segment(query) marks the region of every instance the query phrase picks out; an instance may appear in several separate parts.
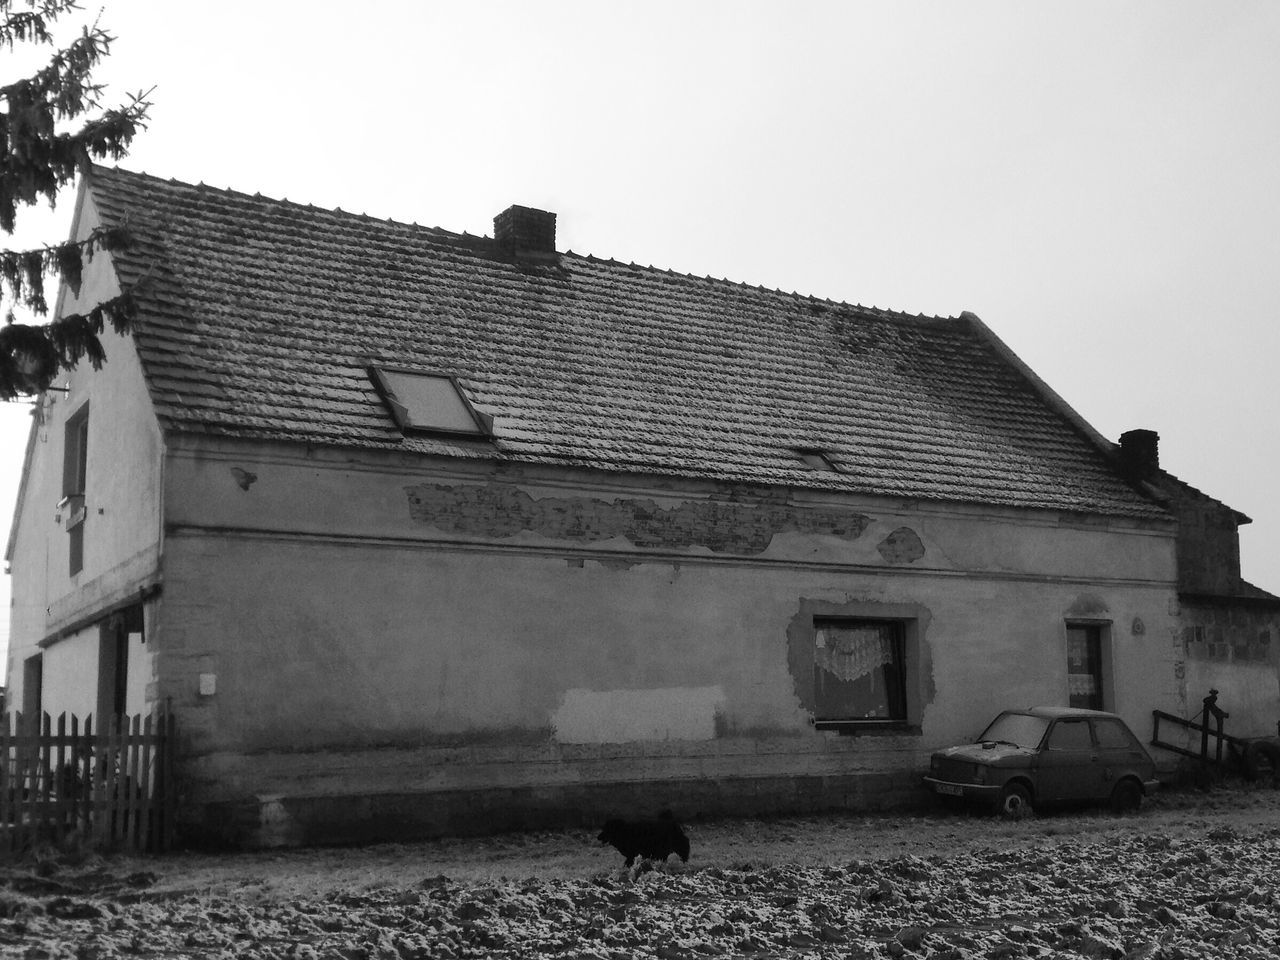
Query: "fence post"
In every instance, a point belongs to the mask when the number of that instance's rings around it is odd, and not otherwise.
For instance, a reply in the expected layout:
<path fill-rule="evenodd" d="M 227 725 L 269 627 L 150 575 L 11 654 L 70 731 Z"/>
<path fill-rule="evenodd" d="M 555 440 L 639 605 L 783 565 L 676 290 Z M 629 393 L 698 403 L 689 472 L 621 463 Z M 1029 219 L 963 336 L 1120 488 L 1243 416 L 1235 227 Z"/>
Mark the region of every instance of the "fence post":
<path fill-rule="evenodd" d="M 125 848 L 139 852 L 168 850 L 171 846 L 177 799 L 170 770 L 176 719 L 166 710 L 155 716 L 114 717 L 95 729 L 92 714 L 83 719 L 62 712 L 56 719 L 44 712 L 38 718 L 0 712 L 0 857 L 29 850 L 37 843 L 64 841 L 68 836 L 80 834 L 92 845 Z"/>
<path fill-rule="evenodd" d="M 95 761 L 93 715 L 89 713 L 85 720 L 83 736 L 83 750 L 81 760 L 79 803 L 80 808 L 79 819 L 83 826 L 86 841 L 91 841 L 94 835 L 95 825 L 93 813 L 95 784 L 94 771 Z"/>
<path fill-rule="evenodd" d="M 65 784 L 64 754 L 66 741 L 66 724 L 67 716 L 65 711 L 58 715 L 56 730 L 56 737 L 51 750 L 51 762 L 49 774 L 53 796 L 54 808 L 49 812 L 52 825 L 54 842 L 61 842 L 68 832 L 67 818 L 68 800 L 66 795 L 68 791 Z"/>
<path fill-rule="evenodd" d="M 93 752 L 93 763 L 91 819 L 93 838 L 99 842 L 109 837 L 108 796 L 106 780 L 108 759 L 110 722 L 98 717 L 99 723 L 92 742 Z"/>
<path fill-rule="evenodd" d="M 64 799 L 69 829 L 73 832 L 80 831 L 81 823 L 82 792 L 85 786 L 81 778 L 81 759 L 79 719 L 74 713 L 70 719 L 70 740 L 65 779 L 67 795 Z"/>
<path fill-rule="evenodd" d="M 176 750 L 176 720 L 170 700 L 166 705 L 163 717 L 163 736 L 161 741 L 162 801 L 162 831 L 160 839 L 160 851 L 166 851 L 171 848 L 174 837 L 177 800 L 173 761 Z"/>
<path fill-rule="evenodd" d="M 52 717 L 45 711 L 41 717 L 41 735 L 37 744 L 37 784 L 33 792 L 34 801 L 31 819 L 33 844 L 41 839 L 40 833 L 47 831 L 53 807 L 52 781 L 54 780 L 51 769 L 53 753 Z"/>
<path fill-rule="evenodd" d="M 139 785 L 146 799 L 141 805 L 138 829 L 140 849 L 144 852 L 155 847 L 152 837 L 152 831 L 155 818 L 151 815 L 158 796 L 158 784 L 152 784 L 152 757 L 155 750 L 155 743 L 152 736 L 153 728 L 153 717 L 149 714 L 143 719 L 142 730 L 143 744 L 141 756 L 141 766 L 139 772 Z"/>

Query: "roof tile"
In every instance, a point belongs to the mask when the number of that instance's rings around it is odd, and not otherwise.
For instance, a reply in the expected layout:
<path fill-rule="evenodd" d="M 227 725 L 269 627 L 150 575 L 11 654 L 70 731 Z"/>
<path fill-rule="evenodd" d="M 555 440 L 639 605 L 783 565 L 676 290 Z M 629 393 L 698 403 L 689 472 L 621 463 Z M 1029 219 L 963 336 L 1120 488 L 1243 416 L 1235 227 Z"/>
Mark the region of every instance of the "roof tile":
<path fill-rule="evenodd" d="M 128 223 L 136 243 L 113 258 L 122 283 L 136 284 L 140 309 L 135 335 L 161 423 L 169 430 L 470 457 L 571 464 L 600 469 L 1144 517 L 1164 517 L 1164 511 L 1121 479 L 1107 455 L 996 350 L 968 318 L 917 316 L 566 253 L 554 263 L 515 263 L 483 238 L 95 167 L 89 188 L 107 223 Z M 496 417 L 492 445 L 399 435 L 365 373 L 370 363 L 454 373 L 478 410 Z M 839 471 L 812 471 L 794 455 L 795 447 L 823 449 Z"/>

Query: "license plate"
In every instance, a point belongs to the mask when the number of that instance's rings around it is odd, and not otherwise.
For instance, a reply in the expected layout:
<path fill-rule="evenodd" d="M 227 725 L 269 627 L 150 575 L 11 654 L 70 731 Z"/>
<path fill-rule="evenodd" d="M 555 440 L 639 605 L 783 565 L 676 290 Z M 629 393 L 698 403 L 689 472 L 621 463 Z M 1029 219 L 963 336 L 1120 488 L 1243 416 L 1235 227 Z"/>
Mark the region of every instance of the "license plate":
<path fill-rule="evenodd" d="M 934 785 L 935 791 L 940 794 L 955 796 L 963 796 L 963 790 L 962 786 L 945 783 L 938 783 Z"/>

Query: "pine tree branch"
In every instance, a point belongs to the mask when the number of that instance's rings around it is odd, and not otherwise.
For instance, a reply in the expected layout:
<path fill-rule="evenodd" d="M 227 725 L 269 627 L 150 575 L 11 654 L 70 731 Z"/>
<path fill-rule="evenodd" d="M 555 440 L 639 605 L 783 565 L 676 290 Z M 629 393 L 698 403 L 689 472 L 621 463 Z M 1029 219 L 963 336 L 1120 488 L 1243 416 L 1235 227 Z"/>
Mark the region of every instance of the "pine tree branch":
<path fill-rule="evenodd" d="M 53 54 L 43 70 L 0 87 L 0 229 L 12 233 L 18 204 L 31 205 L 43 197 L 52 204 L 59 190 L 90 168 L 93 159 L 120 159 L 136 133 L 146 125 L 149 91 L 132 96 L 122 105 L 104 111 L 100 103 L 104 87 L 91 81 L 92 70 L 109 52 L 113 38 L 94 21 L 73 43 Z M 86 357 L 96 369 L 106 360 L 100 337 L 108 325 L 120 335 L 129 332 L 137 306 L 133 288 L 126 287 L 118 296 L 92 306 L 87 312 L 60 316 L 44 324 L 17 324 L 12 307 L 0 332 L 0 401 L 45 390 L 60 370 L 70 369 Z M 20 251 L 0 251 L 0 293 L 6 285 L 14 307 L 24 307 L 40 315 L 48 312 L 44 286 L 47 277 L 56 274 L 78 294 L 85 260 L 99 250 L 119 250 L 130 241 L 126 227 L 101 227 L 80 240 Z M 80 9 L 77 0 L 25 0 L 25 9 L 13 11 L 18 0 L 0 0 L 0 49 L 24 42 L 54 46 L 50 25 L 66 12 Z M 58 132 L 59 124 L 91 113 L 75 132 Z"/>
<path fill-rule="evenodd" d="M 45 298 L 44 281 L 45 276 L 56 274 L 68 285 L 74 294 L 78 294 L 84 261 L 92 259 L 98 250 L 117 251 L 126 248 L 130 241 L 128 226 L 108 227 L 99 226 L 83 239 L 22 251 L 0 250 L 0 278 L 8 288 L 11 299 L 38 314 L 47 314 L 48 306 Z"/>
<path fill-rule="evenodd" d="M 87 356 L 94 369 L 99 369 L 106 358 L 100 337 L 108 325 L 118 334 L 130 331 L 137 308 L 134 288 L 128 288 L 118 296 L 98 304 L 85 314 L 71 314 L 41 326 L 15 323 L 11 314 L 8 323 L 0 329 L 0 402 L 46 390 L 60 369 L 69 369 Z"/>
<path fill-rule="evenodd" d="M 129 144 L 138 131 L 145 128 L 145 119 L 151 104 L 146 98 L 150 91 L 131 96 L 129 104 L 109 110 L 89 121 L 75 134 L 53 134 L 51 117 L 19 117 L 19 129 L 15 130 L 13 111 L 7 117 L 0 113 L 0 143 L 7 139 L 9 151 L 0 164 L 0 229 L 12 233 L 16 219 L 17 205 L 32 205 L 42 197 L 52 202 L 58 191 L 72 180 L 78 172 L 87 171 L 93 159 L 120 159 L 127 151 Z"/>
<path fill-rule="evenodd" d="M 15 44 L 21 42 L 48 43 L 52 42 L 52 36 L 48 31 L 48 24 L 70 10 L 79 9 L 79 4 L 74 0 L 43 0 L 38 4 L 33 0 L 29 0 L 30 10 L 9 14 L 0 26 L 0 46 L 6 46 L 12 49 Z M 10 0 L 0 0 L 0 11 L 8 11 L 11 5 Z"/>
<path fill-rule="evenodd" d="M 72 118 L 98 104 L 94 98 L 101 90 L 101 86 L 86 83 L 94 67 L 107 55 L 113 38 L 102 29 L 85 27 L 81 36 L 68 46 L 55 53 L 48 64 L 31 77 L 20 79 L 0 88 L 0 98 L 27 109 L 39 105 L 59 119 Z"/>

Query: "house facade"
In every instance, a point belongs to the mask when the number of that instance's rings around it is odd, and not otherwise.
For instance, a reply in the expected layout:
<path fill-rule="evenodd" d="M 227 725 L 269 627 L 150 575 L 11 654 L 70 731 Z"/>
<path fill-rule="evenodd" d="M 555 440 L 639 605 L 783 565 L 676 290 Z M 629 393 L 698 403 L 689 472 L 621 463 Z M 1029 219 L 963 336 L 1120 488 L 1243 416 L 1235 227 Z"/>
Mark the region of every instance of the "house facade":
<path fill-rule="evenodd" d="M 1273 599 L 1236 578 L 1212 595 L 1189 590 L 1177 480 L 1132 469 L 1134 448 L 1102 439 L 972 315 L 921 318 L 556 251 L 553 214 L 516 207 L 497 218 L 494 238 L 466 236 L 98 168 L 82 189 L 74 229 L 128 222 L 131 249 L 93 261 L 77 297 L 64 290 L 63 310 L 133 288 L 140 306 L 134 333 L 108 337 L 106 365 L 74 371 L 39 400 L 7 555 L 15 593 L 7 687 L 13 709 L 100 716 L 170 709 L 177 717 L 186 838 L 246 845 L 333 842 L 581 822 L 671 808 L 683 816 L 892 806 L 924 800 L 918 779 L 933 749 L 973 735 L 1002 707 L 1070 703 L 1116 709 L 1144 737 L 1154 708 L 1188 716 L 1210 680 L 1248 700 L 1232 713 L 1260 727 L 1280 717 Z M 1248 655 L 1200 656 L 1196 631 L 1220 611 L 1255 644 Z M 1243 592 L 1256 618 L 1239 627 Z"/>

